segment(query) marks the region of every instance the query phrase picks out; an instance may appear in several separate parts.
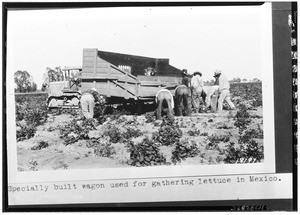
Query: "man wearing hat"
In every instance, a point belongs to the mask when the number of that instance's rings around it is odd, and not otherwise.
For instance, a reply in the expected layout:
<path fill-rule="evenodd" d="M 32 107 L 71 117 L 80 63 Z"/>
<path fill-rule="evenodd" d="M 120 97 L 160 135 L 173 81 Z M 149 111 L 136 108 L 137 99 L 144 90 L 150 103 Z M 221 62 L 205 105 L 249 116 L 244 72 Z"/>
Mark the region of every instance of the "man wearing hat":
<path fill-rule="evenodd" d="M 190 108 L 191 93 L 190 88 L 190 79 L 186 69 L 183 69 L 181 75 L 182 73 L 182 81 L 175 89 L 175 97 L 174 95 L 175 101 L 175 115 L 180 116 L 182 116 L 184 112 L 184 114 L 189 116 L 191 111 Z"/>
<path fill-rule="evenodd" d="M 202 93 L 202 89 L 204 85 L 204 81 L 202 79 L 202 73 L 197 71 L 193 73 L 193 76 L 191 80 L 192 99 L 192 104 L 195 112 L 198 113 L 200 108 L 200 98 Z"/>
<path fill-rule="evenodd" d="M 215 70 L 213 78 L 214 76 L 216 80 L 216 83 L 220 84 L 219 85 L 219 92 L 218 107 L 218 111 L 222 111 L 223 109 L 223 104 L 224 100 L 227 102 L 231 109 L 235 109 L 235 107 L 231 100 L 230 99 L 230 91 L 229 93 L 230 86 L 229 82 L 227 78 L 222 72 L 221 70 Z"/>
<path fill-rule="evenodd" d="M 105 98 L 99 95 L 99 94 L 95 88 L 93 88 L 91 89 L 83 92 L 83 93 L 80 100 L 82 111 L 83 114 L 86 119 L 93 118 L 94 116 L 94 111 L 95 103 L 103 103 L 105 102 Z"/>
<path fill-rule="evenodd" d="M 180 84 L 184 85 L 188 88 L 190 88 L 190 77 L 189 79 L 187 71 L 188 70 L 184 69 L 182 71 L 182 83 Z"/>

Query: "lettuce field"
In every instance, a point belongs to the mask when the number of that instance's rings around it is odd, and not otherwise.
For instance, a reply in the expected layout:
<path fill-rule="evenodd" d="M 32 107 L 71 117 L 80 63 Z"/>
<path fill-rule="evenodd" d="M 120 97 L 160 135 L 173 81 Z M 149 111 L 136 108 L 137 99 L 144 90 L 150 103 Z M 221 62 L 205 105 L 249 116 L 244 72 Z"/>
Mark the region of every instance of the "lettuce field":
<path fill-rule="evenodd" d="M 46 103 L 46 94 L 36 95 L 15 95 L 16 119 L 17 162 L 19 171 L 33 171 L 67 169 L 130 167 L 142 167 L 164 165 L 215 165 L 237 163 L 249 163 L 264 162 L 262 91 L 261 83 L 237 83 L 231 85 L 231 98 L 238 109 L 229 111 L 224 103 L 224 111 L 220 113 L 212 113 L 206 112 L 194 114 L 189 117 L 184 116 L 178 117 L 165 114 L 162 120 L 156 120 L 154 107 L 141 115 L 135 115 L 126 111 L 121 107 L 97 107 L 94 119 L 87 120 L 82 117 L 80 110 L 71 109 L 64 109 L 48 110 Z"/>

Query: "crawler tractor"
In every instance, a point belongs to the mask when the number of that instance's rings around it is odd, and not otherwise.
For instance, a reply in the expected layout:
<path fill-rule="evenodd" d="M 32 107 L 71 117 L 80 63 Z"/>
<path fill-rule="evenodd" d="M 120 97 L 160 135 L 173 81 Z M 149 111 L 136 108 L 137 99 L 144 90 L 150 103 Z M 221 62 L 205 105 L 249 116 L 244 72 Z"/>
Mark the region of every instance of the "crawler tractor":
<path fill-rule="evenodd" d="M 48 94 L 47 103 L 49 108 L 79 108 L 79 103 L 81 94 L 80 87 L 81 83 L 79 77 L 82 70 L 82 68 L 76 67 L 69 67 L 61 70 L 62 72 L 59 78 L 59 81 L 53 81 L 49 80 L 49 83 L 46 84 L 46 90 Z"/>

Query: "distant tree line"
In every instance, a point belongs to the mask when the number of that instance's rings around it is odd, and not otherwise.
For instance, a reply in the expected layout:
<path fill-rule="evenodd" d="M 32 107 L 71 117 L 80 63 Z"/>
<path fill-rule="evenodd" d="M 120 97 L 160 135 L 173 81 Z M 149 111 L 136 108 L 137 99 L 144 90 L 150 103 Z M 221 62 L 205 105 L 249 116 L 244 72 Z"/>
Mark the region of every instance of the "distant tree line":
<path fill-rule="evenodd" d="M 62 71 L 60 67 L 56 67 L 53 69 L 49 67 L 48 68 L 47 66 L 46 71 L 44 74 L 44 82 L 47 82 L 62 81 L 64 80 L 64 77 Z"/>
<path fill-rule="evenodd" d="M 62 81 L 64 80 L 63 74 L 60 67 L 56 67 L 53 69 L 49 67 L 46 67 L 46 71 L 43 76 L 43 82 L 41 90 L 44 91 L 46 90 L 46 86 L 51 82 Z"/>
<path fill-rule="evenodd" d="M 28 72 L 24 70 L 24 71 L 19 70 L 14 74 L 15 88 L 15 92 L 21 93 L 26 92 L 33 92 L 37 90 L 37 86 L 34 82 L 32 77 Z M 46 68 L 46 72 L 44 75 L 44 82 L 41 89 L 44 91 L 47 83 L 54 81 L 60 81 L 64 80 L 63 74 L 60 67 L 56 67 L 52 69 L 48 67 Z M 244 78 L 245 79 L 243 79 L 236 77 L 229 81 L 231 83 L 252 82 L 261 82 L 261 80 L 257 78 L 252 79 L 248 80 Z M 214 85 L 216 80 L 212 79 L 208 81 L 205 81 L 205 85 L 210 86 Z"/>
<path fill-rule="evenodd" d="M 18 70 L 14 75 L 15 88 L 15 92 L 20 93 L 30 92 L 34 92 L 38 89 L 37 88 L 36 82 L 35 84 L 32 77 L 27 71 L 23 70 L 25 71 Z"/>
<path fill-rule="evenodd" d="M 244 82 L 242 83 L 249 82 L 261 82 L 261 80 L 257 78 L 250 79 L 248 80 L 244 78 L 244 79 L 239 78 L 237 77 L 238 78 L 234 78 L 228 82 L 233 83 L 239 83 Z"/>
<path fill-rule="evenodd" d="M 250 79 L 248 80 L 244 78 L 245 79 L 238 78 L 238 77 L 237 78 L 233 78 L 233 79 L 228 81 L 231 83 L 239 83 L 254 82 L 261 82 L 261 80 L 257 78 Z M 210 79 L 212 80 L 206 81 L 205 80 L 204 85 L 208 86 L 212 86 L 212 85 L 216 84 L 214 79 Z"/>

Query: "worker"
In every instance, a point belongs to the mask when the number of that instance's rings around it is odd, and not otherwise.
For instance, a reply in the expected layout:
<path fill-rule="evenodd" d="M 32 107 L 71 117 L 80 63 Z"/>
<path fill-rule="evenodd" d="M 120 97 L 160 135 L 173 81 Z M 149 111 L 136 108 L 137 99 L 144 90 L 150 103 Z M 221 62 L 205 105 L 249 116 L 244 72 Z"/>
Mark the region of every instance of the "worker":
<path fill-rule="evenodd" d="M 147 76 L 155 76 L 156 74 L 156 70 L 155 69 L 151 67 L 147 67 L 145 70 L 145 71 L 144 75 Z"/>
<path fill-rule="evenodd" d="M 223 109 L 223 104 L 224 100 L 227 102 L 231 109 L 235 109 L 235 107 L 231 100 L 230 99 L 230 93 L 229 88 L 230 90 L 230 84 L 227 78 L 222 72 L 221 70 L 215 70 L 214 75 L 213 77 L 215 78 L 219 85 L 219 90 L 218 88 L 219 93 L 218 106 L 218 111 L 222 111 Z"/>
<path fill-rule="evenodd" d="M 185 115 L 190 116 L 190 107 L 188 99 L 189 95 L 189 88 L 185 85 L 181 84 L 183 85 L 178 85 L 175 89 L 175 114 L 178 116 L 182 116 L 183 114 L 183 110 Z"/>
<path fill-rule="evenodd" d="M 182 71 L 182 80 L 181 84 L 187 86 L 185 87 L 190 88 L 190 77 L 189 79 L 187 71 L 188 70 L 184 69 Z"/>
<path fill-rule="evenodd" d="M 182 72 L 182 80 L 181 85 L 185 85 L 187 87 L 188 91 L 188 95 L 187 99 L 188 99 L 186 106 L 187 105 L 187 107 L 184 107 L 185 106 L 183 103 L 183 106 L 181 105 L 184 109 L 187 115 L 190 115 L 191 111 L 191 99 L 192 101 L 191 96 L 191 78 L 189 76 L 187 69 L 183 69 Z M 179 114 L 181 113 L 178 113 L 175 115 Z M 184 98 L 183 98 L 184 100 L 186 99 Z M 176 110 L 176 107 L 175 108 Z"/>
<path fill-rule="evenodd" d="M 192 103 L 194 110 L 195 113 L 199 113 L 200 107 L 200 102 L 202 91 L 202 87 L 204 86 L 204 82 L 202 78 L 202 73 L 197 71 L 193 73 L 193 76 L 191 80 L 191 84 L 192 98 Z"/>
<path fill-rule="evenodd" d="M 219 87 L 218 85 L 215 85 L 211 86 L 203 86 L 202 90 L 202 94 L 201 95 L 205 105 L 207 109 L 210 108 L 212 112 L 216 112 L 218 96 L 218 91 Z"/>
<path fill-rule="evenodd" d="M 174 103 L 173 96 L 170 92 L 170 91 L 166 89 L 161 89 L 156 95 L 156 101 L 155 99 L 157 106 L 157 110 L 156 115 L 158 120 L 159 119 L 160 121 L 161 117 L 162 110 L 162 106 L 165 100 L 166 104 L 167 103 L 169 114 L 172 115 L 172 111 L 174 107 Z"/>
<path fill-rule="evenodd" d="M 100 96 L 98 92 L 97 92 L 95 88 L 93 88 L 89 90 L 83 92 L 80 100 L 83 116 L 87 119 L 93 118 L 94 116 L 94 108 L 96 103 L 104 103 L 105 101 L 104 97 Z"/>

